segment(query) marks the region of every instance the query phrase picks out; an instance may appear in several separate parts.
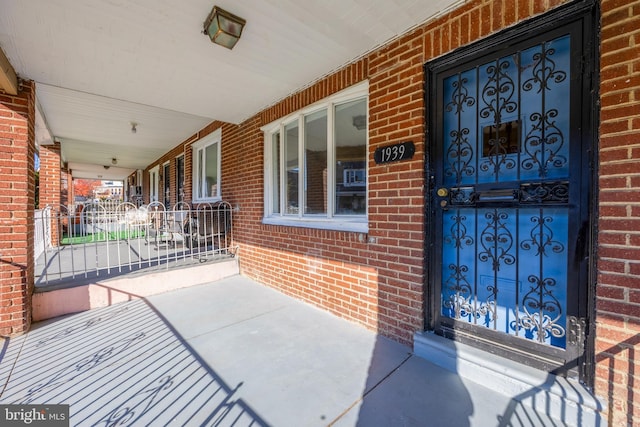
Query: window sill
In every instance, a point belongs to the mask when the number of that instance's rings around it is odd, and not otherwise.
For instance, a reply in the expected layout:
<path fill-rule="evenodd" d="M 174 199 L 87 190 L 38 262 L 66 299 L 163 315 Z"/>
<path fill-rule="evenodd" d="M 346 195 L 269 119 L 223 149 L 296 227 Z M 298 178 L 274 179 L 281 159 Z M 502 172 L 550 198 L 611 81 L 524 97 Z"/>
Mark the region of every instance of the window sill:
<path fill-rule="evenodd" d="M 192 204 L 196 205 L 199 204 L 211 204 L 216 203 L 222 201 L 222 198 L 220 197 L 216 197 L 214 198 L 210 198 L 196 199 L 192 200 Z"/>
<path fill-rule="evenodd" d="M 340 231 L 363 233 L 368 233 L 368 222 L 366 218 L 359 218 L 355 219 L 345 218 L 322 219 L 304 218 L 296 218 L 279 216 L 277 217 L 263 217 L 262 223 L 268 225 L 274 225 L 295 227 L 312 228 L 316 229 Z"/>

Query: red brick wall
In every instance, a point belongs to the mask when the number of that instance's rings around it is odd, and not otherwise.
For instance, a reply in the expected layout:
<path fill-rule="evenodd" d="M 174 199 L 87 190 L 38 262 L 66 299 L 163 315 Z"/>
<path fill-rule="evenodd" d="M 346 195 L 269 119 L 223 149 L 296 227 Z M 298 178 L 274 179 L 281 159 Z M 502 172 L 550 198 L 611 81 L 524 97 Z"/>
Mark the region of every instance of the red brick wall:
<path fill-rule="evenodd" d="M 298 298 L 311 302 L 345 318 L 356 321 L 404 343 L 410 343 L 414 332 L 423 328 L 424 308 L 424 188 L 425 118 L 423 65 L 427 61 L 564 2 L 560 1 L 533 2 L 489 1 L 470 1 L 459 9 L 414 31 L 267 109 L 238 127 L 223 126 L 223 197 L 239 210 L 234 215 L 234 237 L 240 248 L 240 261 L 243 274 Z M 263 135 L 258 128 L 365 79 L 369 79 L 369 175 L 368 200 L 369 234 L 350 233 L 265 225 L 261 223 L 263 212 Z M 408 140 L 414 141 L 417 150 L 412 160 L 375 166 L 373 154 L 378 146 Z"/>
<path fill-rule="evenodd" d="M 41 146 L 39 151 L 40 161 L 40 192 L 39 196 L 40 200 L 40 208 L 50 206 L 58 211 L 61 200 L 61 147 L 59 142 L 54 144 Z"/>
<path fill-rule="evenodd" d="M 143 200 L 143 204 L 149 204 L 151 195 L 150 194 L 150 180 L 149 171 L 157 165 L 155 163 L 145 169 L 142 173 L 142 182 L 139 184 L 142 186 Z"/>
<path fill-rule="evenodd" d="M 48 206 L 52 208 L 51 241 L 55 247 L 61 236 L 58 236 L 59 226 L 56 222 L 60 214 L 65 215 L 66 211 L 61 211 L 62 195 L 61 181 L 62 177 L 61 162 L 61 147 L 59 142 L 51 145 L 42 145 L 39 152 L 40 160 L 39 189 L 39 205 L 41 209 Z"/>
<path fill-rule="evenodd" d="M 424 188 L 425 118 L 423 64 L 431 59 L 561 4 L 563 0 L 530 1 L 476 0 L 412 32 L 263 111 L 240 125 L 222 124 L 222 197 L 234 206 L 234 237 L 240 248 L 240 261 L 243 274 L 304 300 L 311 302 L 345 318 L 356 321 L 404 343 L 410 343 L 414 332 L 423 328 L 424 298 L 423 293 L 424 271 Z M 369 233 L 365 234 L 263 225 L 263 134 L 260 127 L 366 79 L 370 82 L 369 136 Z M 394 164 L 374 165 L 373 154 L 378 146 L 411 139 L 417 147 L 413 160 Z M 190 183 L 192 162 L 190 144 L 185 142 L 186 183 Z M 194 141 L 220 126 L 216 121 L 194 137 Z M 191 198 L 191 186 L 187 185 L 187 201 Z M 164 156 L 148 168 L 163 162 Z"/>
<path fill-rule="evenodd" d="M 596 333 L 597 373 L 596 392 L 607 399 L 610 409 L 610 426 L 640 425 L 640 44 L 640 0 L 602 0 L 601 5 L 601 26 L 600 91 L 601 96 L 600 131 L 598 270 Z"/>
<path fill-rule="evenodd" d="M 0 336 L 5 336 L 22 333 L 28 330 L 31 322 L 31 298 L 34 283 L 33 256 L 35 185 L 34 163 L 35 149 L 34 125 L 35 109 L 35 84 L 31 82 L 22 82 L 18 95 L 12 96 L 0 93 L 0 207 L 0 284 Z"/>
<path fill-rule="evenodd" d="M 259 130 L 261 126 L 366 79 L 367 60 L 363 59 L 320 81 L 296 95 L 280 102 L 239 126 L 222 126 L 223 147 L 223 197 L 234 206 L 234 237 L 240 248 L 241 273 L 298 298 L 313 303 L 341 316 L 358 322 L 408 343 L 411 335 L 410 330 L 416 331 L 422 323 L 420 274 L 422 263 L 422 236 L 415 235 L 416 241 L 410 244 L 417 250 L 397 247 L 403 231 L 378 229 L 374 226 L 369 234 L 354 233 L 268 225 L 262 224 L 263 208 L 263 133 Z M 376 204 L 375 200 L 386 195 L 370 194 L 370 204 Z M 409 228 L 414 229 L 415 225 L 401 225 L 400 229 Z M 374 149 L 373 145 L 370 149 L 371 163 Z M 376 243 L 369 243 L 369 239 L 377 239 Z M 418 284 L 409 283 L 414 278 Z"/>

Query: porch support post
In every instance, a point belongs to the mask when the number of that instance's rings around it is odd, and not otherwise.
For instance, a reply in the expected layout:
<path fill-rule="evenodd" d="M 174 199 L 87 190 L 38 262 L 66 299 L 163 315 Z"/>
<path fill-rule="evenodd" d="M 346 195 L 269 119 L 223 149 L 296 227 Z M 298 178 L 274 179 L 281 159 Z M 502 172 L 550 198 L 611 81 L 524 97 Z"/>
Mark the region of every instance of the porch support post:
<path fill-rule="evenodd" d="M 18 95 L 18 79 L 16 73 L 3 51 L 0 48 L 0 89 L 6 93 L 12 95 Z"/>
<path fill-rule="evenodd" d="M 44 208 L 48 206 L 52 208 L 51 228 L 51 242 L 53 246 L 57 246 L 58 238 L 58 225 L 57 221 L 60 214 L 66 215 L 66 212 L 61 212 L 61 191 L 62 187 L 61 182 L 62 175 L 61 171 L 62 167 L 61 158 L 61 146 L 59 142 L 54 142 L 53 144 L 41 145 L 39 153 L 40 157 L 39 194 L 39 207 Z"/>
<path fill-rule="evenodd" d="M 0 91 L 0 321 L 0 337 L 25 333 L 30 328 L 32 307 L 31 303 L 34 284 L 34 220 L 35 186 L 34 161 L 35 149 L 35 83 L 31 81 L 21 81 L 16 95 L 10 95 Z"/>
<path fill-rule="evenodd" d="M 39 150 L 40 164 L 40 195 L 39 193 L 40 207 L 50 206 L 57 211 L 61 202 L 61 147 L 59 141 L 49 145 L 41 145 Z"/>
<path fill-rule="evenodd" d="M 69 207 L 70 204 L 74 203 L 74 197 L 72 177 L 71 171 L 63 165 L 61 168 L 61 179 L 60 202 L 61 205 Z"/>

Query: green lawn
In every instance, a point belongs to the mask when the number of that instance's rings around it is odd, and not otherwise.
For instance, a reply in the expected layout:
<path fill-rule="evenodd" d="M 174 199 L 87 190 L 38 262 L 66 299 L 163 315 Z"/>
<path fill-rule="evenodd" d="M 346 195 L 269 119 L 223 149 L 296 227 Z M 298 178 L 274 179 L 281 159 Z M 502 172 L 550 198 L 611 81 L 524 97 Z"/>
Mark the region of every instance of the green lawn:
<path fill-rule="evenodd" d="M 116 240 L 123 240 L 141 238 L 145 236 L 144 230 L 130 230 L 132 231 L 109 232 L 102 232 L 80 236 L 75 236 L 71 237 L 67 235 L 63 236 L 61 243 L 63 245 L 103 242 L 108 239 L 109 241 Z"/>

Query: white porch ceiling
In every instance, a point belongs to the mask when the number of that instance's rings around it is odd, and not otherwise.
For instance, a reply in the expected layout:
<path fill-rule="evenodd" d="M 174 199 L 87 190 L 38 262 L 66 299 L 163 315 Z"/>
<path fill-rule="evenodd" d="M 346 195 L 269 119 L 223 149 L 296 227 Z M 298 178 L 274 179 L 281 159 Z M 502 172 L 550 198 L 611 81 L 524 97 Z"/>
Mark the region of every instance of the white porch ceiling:
<path fill-rule="evenodd" d="M 144 167 L 213 120 L 239 123 L 268 106 L 416 26 L 464 2 L 460 0 L 213 0 L 0 0 L 0 46 L 20 77 L 37 81 L 36 92 L 42 115 L 39 133 L 46 124 L 53 138 L 61 142 L 64 159 L 73 170 L 74 177 L 96 177 L 102 174 L 104 179 L 123 179 L 133 170 Z M 240 40 L 233 50 L 214 45 L 201 33 L 203 23 L 214 4 L 246 19 L 247 24 Z M 131 122 L 138 123 L 137 133 L 131 134 Z M 111 158 L 117 158 L 117 168 L 111 165 Z M 41 135 L 39 141 L 49 140 Z"/>

